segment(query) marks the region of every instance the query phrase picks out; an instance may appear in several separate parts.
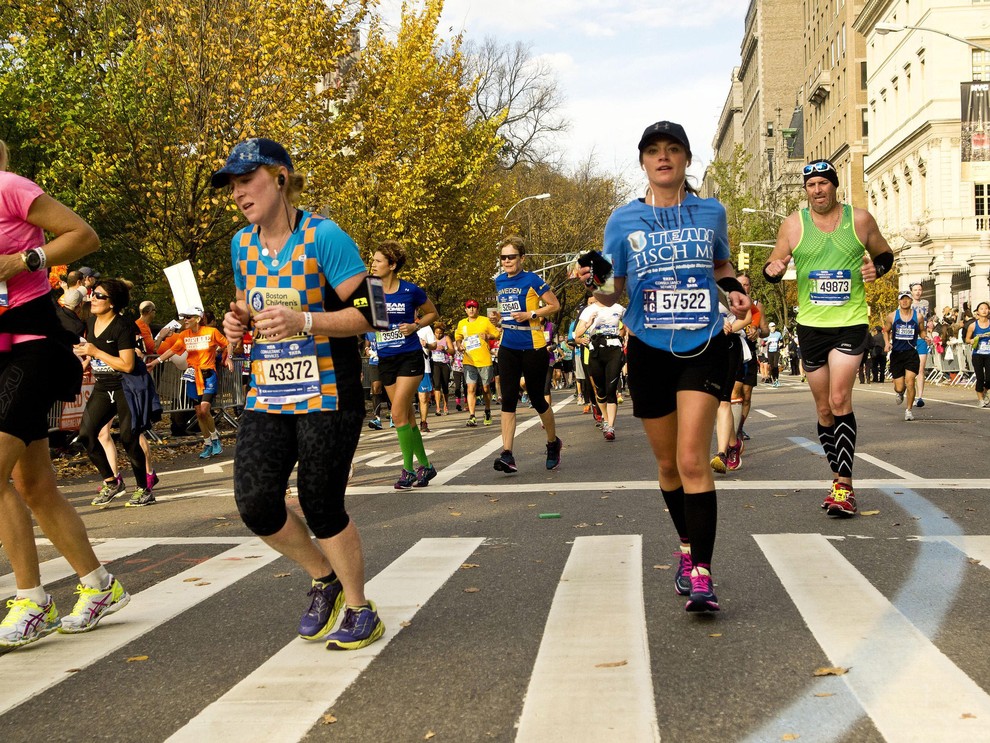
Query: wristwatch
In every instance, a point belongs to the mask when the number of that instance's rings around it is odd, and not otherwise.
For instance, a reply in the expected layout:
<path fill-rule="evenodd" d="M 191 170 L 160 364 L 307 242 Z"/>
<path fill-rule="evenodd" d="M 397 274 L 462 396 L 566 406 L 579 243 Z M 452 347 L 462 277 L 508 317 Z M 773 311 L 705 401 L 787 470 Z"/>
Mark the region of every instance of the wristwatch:
<path fill-rule="evenodd" d="M 536 311 L 532 311 L 531 314 L 531 318 L 535 320 L 536 319 L 538 318 L 538 315 Z"/>
<path fill-rule="evenodd" d="M 21 252 L 21 258 L 29 272 L 35 272 L 39 270 L 43 267 L 44 263 L 38 249 L 32 249 Z"/>

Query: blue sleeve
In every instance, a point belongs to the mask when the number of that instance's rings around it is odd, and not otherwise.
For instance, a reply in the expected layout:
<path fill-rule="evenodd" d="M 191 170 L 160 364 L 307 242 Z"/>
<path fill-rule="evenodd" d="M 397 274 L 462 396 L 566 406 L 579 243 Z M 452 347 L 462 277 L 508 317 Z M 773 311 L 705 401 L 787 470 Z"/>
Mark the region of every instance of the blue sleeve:
<path fill-rule="evenodd" d="M 717 207 L 717 215 L 715 231 L 715 235 L 714 256 L 715 260 L 730 260 L 730 250 L 727 229 L 727 220 L 726 211 L 723 205 L 715 200 Z"/>
<path fill-rule="evenodd" d="M 627 276 L 625 241 L 621 225 L 621 219 L 617 212 L 613 212 L 606 223 L 604 238 L 603 255 L 612 263 L 614 276 L 623 277 Z"/>
<path fill-rule="evenodd" d="M 538 297 L 542 297 L 542 295 L 550 291 L 550 287 L 546 281 L 536 273 L 532 273 L 532 283 L 533 287 L 536 292 Z"/>
<path fill-rule="evenodd" d="M 356 243 L 332 220 L 326 219 L 320 221 L 316 228 L 316 238 L 315 242 L 316 256 L 323 273 L 331 287 L 335 288 L 355 275 L 367 273 L 367 268 L 362 260 Z"/>
<path fill-rule="evenodd" d="M 413 288 L 412 294 L 413 304 L 413 308 L 421 307 L 427 300 L 426 292 L 422 288 L 414 284 L 410 284 Z M 413 313 L 414 317 L 415 313 Z"/>

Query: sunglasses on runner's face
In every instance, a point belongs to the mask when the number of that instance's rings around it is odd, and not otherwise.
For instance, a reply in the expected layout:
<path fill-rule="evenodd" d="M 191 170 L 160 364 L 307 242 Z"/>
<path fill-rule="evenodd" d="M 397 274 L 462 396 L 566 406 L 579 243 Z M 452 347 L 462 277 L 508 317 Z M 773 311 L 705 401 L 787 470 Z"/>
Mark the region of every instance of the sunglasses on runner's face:
<path fill-rule="evenodd" d="M 503 254 L 499 256 L 501 261 L 509 261 L 517 259 L 519 256 L 519 254 Z"/>
<path fill-rule="evenodd" d="M 98 292 L 94 292 L 91 297 L 98 300 L 108 300 L 110 297 L 106 294 Z"/>
<path fill-rule="evenodd" d="M 834 167 L 829 162 L 818 162 L 804 166 L 803 173 L 806 176 L 816 173 L 826 172 L 830 170 L 835 171 Z"/>

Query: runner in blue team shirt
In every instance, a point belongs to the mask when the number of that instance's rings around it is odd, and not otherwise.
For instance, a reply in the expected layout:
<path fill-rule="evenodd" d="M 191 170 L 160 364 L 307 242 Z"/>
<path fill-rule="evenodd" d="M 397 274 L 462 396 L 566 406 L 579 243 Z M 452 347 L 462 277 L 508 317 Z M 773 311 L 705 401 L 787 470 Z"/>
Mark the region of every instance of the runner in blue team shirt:
<path fill-rule="evenodd" d="M 682 126 L 663 120 L 647 128 L 639 143 L 639 161 L 649 180 L 647 195 L 615 210 L 606 224 L 604 254 L 614 267 L 614 292 L 597 294 L 605 304 L 612 305 L 625 289 L 630 299 L 624 321 L 631 335 L 627 350 L 628 377 L 634 416 L 641 418 L 658 464 L 660 488 L 680 540 L 680 563 L 675 579 L 677 593 L 690 596 L 685 609 L 690 612 L 716 611 L 720 608 L 712 588 L 711 565 L 717 522 L 716 493 L 708 456 L 720 394 L 733 382 L 727 342 L 718 308 L 718 286 L 728 293 L 729 309 L 738 317 L 744 316 L 751 305 L 730 264 L 725 209 L 717 200 L 699 198 L 685 178 L 691 155 L 687 136 Z M 581 268 L 578 276 L 589 281 L 591 268 Z"/>
<path fill-rule="evenodd" d="M 426 486 L 438 474 L 427 458 L 420 431 L 415 422 L 413 400 L 425 372 L 425 359 L 418 331 L 433 322 L 437 315 L 435 307 L 424 291 L 416 285 L 398 278 L 398 273 L 406 262 L 406 251 L 397 241 L 384 241 L 372 257 L 371 267 L 372 273 L 383 280 L 390 324 L 389 330 L 377 332 L 376 338 L 379 360 L 379 377 L 387 392 L 392 406 L 392 415 L 403 456 L 403 467 L 400 479 L 394 484 L 396 489 Z M 421 465 L 413 472 L 413 455 Z"/>
<path fill-rule="evenodd" d="M 554 413 L 546 399 L 541 395 L 546 383 L 549 364 L 543 320 L 559 311 L 559 302 L 547 283 L 537 274 L 522 269 L 526 245 L 520 236 L 511 235 L 502 240 L 499 248 L 500 262 L 503 272 L 496 277 L 496 291 L 502 331 L 499 356 L 502 397 L 501 427 L 504 449 L 494 463 L 494 470 L 509 473 L 518 471 L 512 452 L 516 425 L 516 409 L 519 396 L 520 380 L 524 377 L 531 402 L 543 422 L 547 438 L 546 468 L 554 471 L 560 464 L 562 443 L 556 434 Z"/>

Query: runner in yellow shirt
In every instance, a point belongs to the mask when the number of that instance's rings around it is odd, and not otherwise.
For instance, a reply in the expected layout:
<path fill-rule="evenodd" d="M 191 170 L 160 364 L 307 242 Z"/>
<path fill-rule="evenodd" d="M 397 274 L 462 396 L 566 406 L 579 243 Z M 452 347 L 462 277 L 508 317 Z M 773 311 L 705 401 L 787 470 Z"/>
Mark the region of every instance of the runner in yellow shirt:
<path fill-rule="evenodd" d="M 464 377 L 467 384 L 467 400 L 469 416 L 467 427 L 477 427 L 475 414 L 478 381 L 483 385 L 485 413 L 484 425 L 491 425 L 491 392 L 490 388 L 493 378 L 493 363 L 487 340 L 499 337 L 499 331 L 488 318 L 479 316 L 479 305 L 476 300 L 470 299 L 465 302 L 467 316 L 458 323 L 455 334 L 455 342 L 457 349 L 463 352 L 463 367 Z"/>

